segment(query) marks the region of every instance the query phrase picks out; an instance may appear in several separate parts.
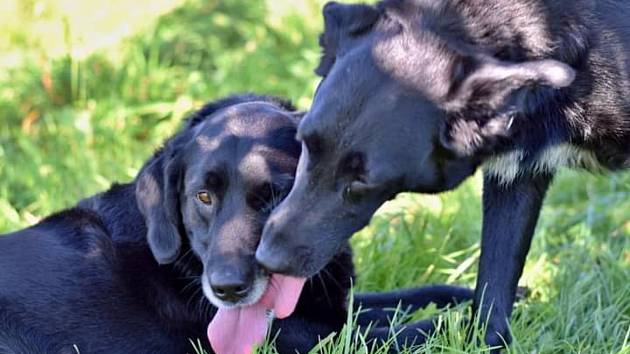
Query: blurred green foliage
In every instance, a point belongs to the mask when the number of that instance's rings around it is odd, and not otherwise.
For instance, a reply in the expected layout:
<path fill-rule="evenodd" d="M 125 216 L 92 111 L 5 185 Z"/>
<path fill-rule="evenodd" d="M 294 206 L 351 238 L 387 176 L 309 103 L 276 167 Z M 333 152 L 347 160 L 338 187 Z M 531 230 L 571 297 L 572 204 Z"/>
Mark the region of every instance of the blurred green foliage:
<path fill-rule="evenodd" d="M 250 91 L 289 97 L 301 107 L 307 109 L 317 80 L 312 71 L 318 59 L 317 35 L 321 28 L 320 0 L 289 1 L 189 0 L 176 3 L 140 0 L 133 3 L 112 0 L 99 21 L 97 14 L 102 4 L 90 0 L 75 4 L 69 0 L 13 0 L 15 16 L 0 14 L 0 31 L 6 35 L 0 39 L 0 88 L 0 232 L 8 232 L 32 224 L 49 213 L 74 204 L 81 198 L 106 189 L 113 181 L 131 181 L 146 158 L 162 141 L 176 130 L 186 114 L 208 100 L 236 92 Z M 566 171 L 559 176 L 548 198 L 521 283 L 531 289 L 531 297 L 517 306 L 513 323 L 515 342 L 510 351 L 516 353 L 630 353 L 630 173 L 599 176 Z M 456 191 L 438 196 L 403 195 L 383 207 L 369 226 L 353 238 L 359 290 L 380 290 L 439 282 L 474 285 L 480 228 L 480 179 L 478 175 Z M 454 324 L 415 353 L 480 352 L 487 350 L 465 340 L 465 330 L 461 330 L 466 309 L 438 313 L 442 322 Z M 324 353 L 349 353 L 361 346 L 360 337 L 349 328 L 319 350 Z M 128 21 L 142 13 L 130 36 L 121 36 L 117 26 Z M 66 12 L 54 9 L 63 4 Z"/>
<path fill-rule="evenodd" d="M 312 72 L 318 57 L 317 38 L 317 2 L 306 2 L 302 5 L 311 11 L 311 16 L 299 16 L 294 11 L 279 17 L 272 15 L 265 2 L 234 0 L 208 1 L 192 0 L 157 18 L 145 29 L 113 47 L 91 53 L 83 57 L 74 57 L 73 43 L 67 43 L 67 53 L 57 57 L 28 56 L 16 67 L 5 68 L 0 75 L 0 199 L 0 231 L 25 225 L 50 212 L 70 205 L 78 199 L 105 188 L 113 181 L 126 181 L 133 177 L 144 159 L 162 140 L 176 129 L 185 114 L 207 100 L 232 93 L 249 91 L 278 95 L 292 99 L 303 106 L 307 106 L 316 80 Z M 26 40 L 25 34 L 16 39 L 18 47 L 26 43 L 39 43 L 35 40 Z M 71 38 L 72 26 L 65 20 L 66 37 Z"/>

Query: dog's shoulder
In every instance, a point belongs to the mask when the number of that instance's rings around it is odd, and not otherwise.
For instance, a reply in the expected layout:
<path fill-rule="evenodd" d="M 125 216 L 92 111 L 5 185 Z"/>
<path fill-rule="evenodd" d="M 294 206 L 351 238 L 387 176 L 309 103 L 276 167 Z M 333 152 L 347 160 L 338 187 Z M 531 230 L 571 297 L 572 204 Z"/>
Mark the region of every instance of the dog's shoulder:
<path fill-rule="evenodd" d="M 114 183 L 107 191 L 81 201 L 77 205 L 77 207 L 87 211 L 98 218 L 103 229 L 114 243 L 135 243 L 140 244 L 144 243 L 147 230 L 143 217 L 138 208 L 135 193 L 136 186 L 135 183 L 121 184 Z"/>
<path fill-rule="evenodd" d="M 80 207 L 75 207 L 54 214 L 44 219 L 38 224 L 31 228 L 31 231 L 39 235 L 52 238 L 52 242 L 58 242 L 59 246 L 67 248 L 68 250 L 80 252 L 86 256 L 93 256 L 97 254 L 110 258 L 113 254 L 114 250 L 108 227 L 100 216 L 95 211 Z"/>

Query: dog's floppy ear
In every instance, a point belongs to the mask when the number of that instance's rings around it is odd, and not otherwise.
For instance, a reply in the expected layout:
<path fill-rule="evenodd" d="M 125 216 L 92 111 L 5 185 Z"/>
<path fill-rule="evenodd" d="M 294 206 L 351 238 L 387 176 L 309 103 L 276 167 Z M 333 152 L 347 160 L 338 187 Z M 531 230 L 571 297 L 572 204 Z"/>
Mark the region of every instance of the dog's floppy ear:
<path fill-rule="evenodd" d="M 177 258 L 182 244 L 181 227 L 182 223 L 181 218 L 179 198 L 182 178 L 182 167 L 178 156 L 168 156 L 167 152 L 163 151 L 141 171 L 136 184 L 136 197 L 139 208 L 145 219 L 148 231 L 147 237 L 150 248 L 157 262 L 161 264 L 172 263 Z"/>
<path fill-rule="evenodd" d="M 493 108 L 497 108 L 506 102 L 506 98 L 516 91 L 523 89 L 534 89 L 541 86 L 545 86 L 557 89 L 569 86 L 575 80 L 575 71 L 568 65 L 553 59 L 529 61 L 518 63 L 503 62 L 489 57 L 462 57 L 457 61 L 453 74 L 454 80 L 449 97 L 449 104 L 456 109 L 469 105 L 474 105 L 483 102 Z"/>
<path fill-rule="evenodd" d="M 575 78 L 575 71 L 568 65 L 556 60 L 537 60 L 518 63 L 505 62 L 485 57 L 460 57 L 455 63 L 453 67 L 451 88 L 443 106 L 448 114 L 442 134 L 442 141 L 445 146 L 460 156 L 470 156 L 480 152 L 490 152 L 503 139 L 509 136 L 516 117 L 537 109 L 545 102 L 547 95 L 555 90 L 570 86 Z"/>
<path fill-rule="evenodd" d="M 373 6 L 362 4 L 341 4 L 334 2 L 329 2 L 324 6 L 323 11 L 324 22 L 325 26 L 324 33 L 320 35 L 319 42 L 323 52 L 319 65 L 315 71 L 317 75 L 324 77 L 329 73 L 335 61 L 339 48 L 340 42 L 344 36 L 356 36 L 370 29 L 380 15 L 380 10 Z"/>

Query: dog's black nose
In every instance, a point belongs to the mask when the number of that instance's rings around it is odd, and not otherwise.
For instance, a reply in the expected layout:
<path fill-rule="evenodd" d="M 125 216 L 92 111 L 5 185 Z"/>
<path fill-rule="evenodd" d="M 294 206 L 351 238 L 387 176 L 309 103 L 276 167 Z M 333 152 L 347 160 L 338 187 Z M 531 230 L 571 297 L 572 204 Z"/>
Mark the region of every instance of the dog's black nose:
<path fill-rule="evenodd" d="M 235 274 L 228 275 L 224 273 L 213 273 L 209 280 L 210 286 L 213 292 L 220 300 L 228 302 L 237 302 L 247 296 L 250 290 L 251 285 L 245 277 Z"/>

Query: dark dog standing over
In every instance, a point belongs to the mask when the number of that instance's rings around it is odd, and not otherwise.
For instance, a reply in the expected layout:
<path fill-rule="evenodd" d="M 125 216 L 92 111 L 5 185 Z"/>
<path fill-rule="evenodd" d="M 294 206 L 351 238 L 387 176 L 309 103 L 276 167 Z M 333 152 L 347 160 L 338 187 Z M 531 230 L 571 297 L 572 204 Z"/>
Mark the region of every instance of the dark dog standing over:
<path fill-rule="evenodd" d="M 49 217 L 29 228 L 0 237 L 0 354 L 76 353 L 73 344 L 82 353 L 191 353 L 190 340 L 205 338 L 207 325 L 216 310 L 207 299 L 221 307 L 256 302 L 270 276 L 255 263 L 254 254 L 266 216 L 291 185 L 301 147 L 293 139 L 299 115 L 290 105 L 274 98 L 251 95 L 242 95 L 211 103 L 193 115 L 183 130 L 172 138 L 143 167 L 137 180 L 128 184 L 116 185 L 107 191 L 82 201 L 75 207 Z M 340 250 L 322 273 L 306 284 L 292 317 L 274 322 L 274 331 L 281 331 L 276 343 L 280 353 L 306 352 L 321 338 L 341 328 L 346 319 L 347 296 L 353 271 L 348 245 Z M 378 320 L 385 324 L 390 308 L 401 302 L 415 309 L 434 301 L 440 306 L 469 299 L 473 293 L 467 289 L 445 286 L 435 286 L 393 293 L 356 295 L 355 302 L 374 309 L 359 317 L 360 324 Z M 371 332 L 371 338 L 386 338 L 389 329 L 382 327 Z M 236 342 L 244 333 L 232 333 Z M 210 204 L 218 209 L 209 211 Z"/>
<path fill-rule="evenodd" d="M 303 148 L 293 190 L 268 219 L 257 255 L 258 262 L 275 272 L 307 277 L 318 271 L 354 232 L 364 227 L 380 204 L 403 191 L 435 193 L 455 188 L 481 165 L 484 169 L 483 224 L 480 261 L 473 309 L 481 319 L 489 318 L 486 343 L 495 346 L 510 342 L 508 325 L 516 290 L 544 197 L 556 169 L 566 167 L 613 171 L 630 167 L 630 2 L 618 0 L 598 1 L 507 0 L 475 1 L 455 0 L 429 1 L 394 0 L 381 2 L 377 6 L 329 4 L 324 8 L 325 32 L 320 39 L 324 53 L 317 73 L 323 77 L 310 111 L 297 128 Z"/>

